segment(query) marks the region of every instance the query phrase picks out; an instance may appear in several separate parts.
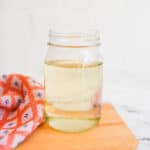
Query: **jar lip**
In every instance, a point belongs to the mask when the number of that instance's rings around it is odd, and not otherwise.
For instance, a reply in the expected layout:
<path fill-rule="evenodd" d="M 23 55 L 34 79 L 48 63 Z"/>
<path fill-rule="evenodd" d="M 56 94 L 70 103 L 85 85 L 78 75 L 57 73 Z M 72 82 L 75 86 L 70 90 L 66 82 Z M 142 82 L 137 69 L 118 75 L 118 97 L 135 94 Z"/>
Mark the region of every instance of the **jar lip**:
<path fill-rule="evenodd" d="M 54 45 L 71 46 L 96 46 L 100 44 L 99 41 L 100 41 L 99 30 L 90 30 L 78 32 L 59 32 L 52 30 L 50 30 L 49 33 L 49 40 L 48 44 L 50 45 Z"/>

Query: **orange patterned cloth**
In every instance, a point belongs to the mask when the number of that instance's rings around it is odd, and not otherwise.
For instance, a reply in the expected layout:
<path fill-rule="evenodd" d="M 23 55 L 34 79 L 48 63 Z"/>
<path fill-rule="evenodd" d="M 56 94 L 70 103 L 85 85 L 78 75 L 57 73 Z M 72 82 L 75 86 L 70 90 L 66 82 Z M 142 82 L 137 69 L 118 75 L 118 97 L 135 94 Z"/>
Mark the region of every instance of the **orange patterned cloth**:
<path fill-rule="evenodd" d="M 40 83 L 37 82 L 31 78 L 23 75 L 17 74 L 12 74 L 10 75 L 1 75 L 0 78 L 0 150 L 10 150 L 14 148 L 19 144 L 38 127 L 44 120 L 43 113 L 44 109 L 43 88 Z"/>

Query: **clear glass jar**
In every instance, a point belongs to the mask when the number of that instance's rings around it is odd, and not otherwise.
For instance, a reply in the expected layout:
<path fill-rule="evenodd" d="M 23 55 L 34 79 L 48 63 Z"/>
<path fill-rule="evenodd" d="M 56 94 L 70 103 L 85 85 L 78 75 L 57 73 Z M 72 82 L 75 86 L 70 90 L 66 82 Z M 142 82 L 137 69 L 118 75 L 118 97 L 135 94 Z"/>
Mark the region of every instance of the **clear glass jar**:
<path fill-rule="evenodd" d="M 100 117 L 100 108 L 102 89 L 102 58 L 100 53 L 99 44 L 99 31 L 90 31 L 82 33 L 59 33 L 50 31 L 49 36 L 48 49 L 47 54 L 45 60 L 45 100 L 46 98 L 45 110 L 47 118 L 47 122 L 52 128 L 63 131 L 68 132 L 77 132 L 81 131 L 86 130 L 98 124 Z"/>

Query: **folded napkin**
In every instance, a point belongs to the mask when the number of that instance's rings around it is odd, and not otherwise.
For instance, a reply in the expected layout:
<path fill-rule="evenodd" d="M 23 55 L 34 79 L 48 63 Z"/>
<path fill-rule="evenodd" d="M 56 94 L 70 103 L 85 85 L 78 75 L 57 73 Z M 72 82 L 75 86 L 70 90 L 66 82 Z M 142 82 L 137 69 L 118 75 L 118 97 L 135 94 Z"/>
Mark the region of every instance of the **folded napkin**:
<path fill-rule="evenodd" d="M 43 112 L 44 101 L 43 96 L 43 88 L 40 83 L 37 82 L 31 78 L 23 75 L 17 74 L 13 74 L 9 75 L 1 75 L 0 78 L 0 150 L 10 150 L 14 148 L 19 144 L 29 135 L 44 121 Z"/>

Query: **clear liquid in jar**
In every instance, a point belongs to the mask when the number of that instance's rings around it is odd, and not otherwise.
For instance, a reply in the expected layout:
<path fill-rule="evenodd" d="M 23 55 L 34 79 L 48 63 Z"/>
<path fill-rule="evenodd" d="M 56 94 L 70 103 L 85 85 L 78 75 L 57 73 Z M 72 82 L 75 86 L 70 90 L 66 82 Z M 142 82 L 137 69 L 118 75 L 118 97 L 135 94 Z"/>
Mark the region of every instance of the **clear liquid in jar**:
<path fill-rule="evenodd" d="M 89 129 L 97 124 L 100 118 L 100 104 L 102 84 L 102 62 L 97 62 L 89 64 L 85 64 L 78 61 L 46 61 L 45 64 L 45 100 L 46 98 L 45 110 L 48 124 L 52 127 L 56 129 L 68 132 L 77 132 Z"/>

